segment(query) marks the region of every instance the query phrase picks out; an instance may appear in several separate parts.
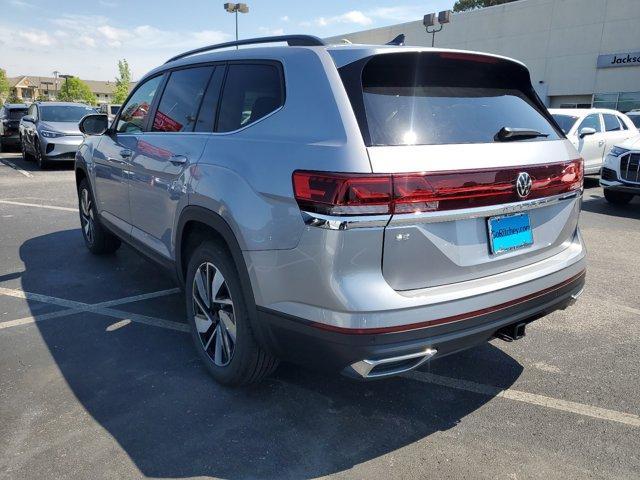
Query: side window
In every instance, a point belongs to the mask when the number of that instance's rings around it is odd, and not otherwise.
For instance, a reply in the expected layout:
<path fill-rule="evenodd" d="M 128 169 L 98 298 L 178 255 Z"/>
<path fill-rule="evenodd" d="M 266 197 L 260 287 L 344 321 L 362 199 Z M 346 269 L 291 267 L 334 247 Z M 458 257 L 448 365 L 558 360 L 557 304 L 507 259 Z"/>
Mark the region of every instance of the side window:
<path fill-rule="evenodd" d="M 213 71 L 213 67 L 208 66 L 180 70 L 172 72 L 163 93 L 152 124 L 152 131 L 159 132 L 192 132 L 194 127 L 202 99 L 207 85 Z"/>
<path fill-rule="evenodd" d="M 122 109 L 122 113 L 118 119 L 117 130 L 118 133 L 137 133 L 142 131 L 144 124 L 149 112 L 154 96 L 162 80 L 162 74 L 147 81 L 136 90 L 133 95 Z"/>
<path fill-rule="evenodd" d="M 206 91 L 195 128 L 195 132 L 213 132 L 214 128 L 216 113 L 225 70 L 224 66 L 220 66 L 215 68 L 214 72 Z"/>
<path fill-rule="evenodd" d="M 629 130 L 629 128 L 626 123 L 621 117 L 617 117 L 618 120 L 623 130 Z"/>
<path fill-rule="evenodd" d="M 602 130 L 600 122 L 599 115 L 597 114 L 590 114 L 582 120 L 577 132 L 579 132 L 584 128 L 594 128 L 597 132 L 601 132 Z"/>
<path fill-rule="evenodd" d="M 605 127 L 606 132 L 616 131 L 620 131 L 621 129 L 620 123 L 615 115 L 609 114 L 603 114 L 604 121 Z"/>
<path fill-rule="evenodd" d="M 217 132 L 227 132 L 236 130 L 255 122 L 282 106 L 284 102 L 284 87 L 279 69 L 275 65 L 265 64 L 231 64 L 228 68 L 220 109 L 217 127 Z"/>

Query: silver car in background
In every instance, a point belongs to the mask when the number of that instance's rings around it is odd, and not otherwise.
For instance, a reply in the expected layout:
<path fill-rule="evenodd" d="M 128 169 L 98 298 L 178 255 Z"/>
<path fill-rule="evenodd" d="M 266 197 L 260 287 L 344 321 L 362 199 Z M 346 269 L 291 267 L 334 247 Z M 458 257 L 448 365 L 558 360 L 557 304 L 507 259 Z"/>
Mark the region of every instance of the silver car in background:
<path fill-rule="evenodd" d="M 34 158 L 41 169 L 46 167 L 51 161 L 73 161 L 77 150 L 83 139 L 83 136 L 79 129 L 79 122 L 85 115 L 97 112 L 91 107 L 83 104 L 63 102 L 35 102 L 29 106 L 28 112 L 21 120 L 19 126 L 20 143 L 23 156 L 25 160 Z"/>
<path fill-rule="evenodd" d="M 142 78 L 109 127 L 105 115 L 89 115 L 80 125 L 87 136 L 75 160 L 82 232 L 88 249 L 97 254 L 115 252 L 123 240 L 173 272 L 185 289 L 186 311 L 196 349 L 212 375 L 225 385 L 255 382 L 273 370 L 279 358 L 330 369 L 360 380 L 387 377 L 497 337 L 511 342 L 524 336 L 526 325 L 556 309 L 567 308 L 581 292 L 585 281 L 586 254 L 578 226 L 583 184 L 583 162 L 535 93 L 526 66 L 512 59 L 475 52 L 394 46 L 328 45 L 311 36 L 285 36 L 218 44 L 179 55 Z M 258 48 L 228 49 L 238 44 L 289 43 Z"/>

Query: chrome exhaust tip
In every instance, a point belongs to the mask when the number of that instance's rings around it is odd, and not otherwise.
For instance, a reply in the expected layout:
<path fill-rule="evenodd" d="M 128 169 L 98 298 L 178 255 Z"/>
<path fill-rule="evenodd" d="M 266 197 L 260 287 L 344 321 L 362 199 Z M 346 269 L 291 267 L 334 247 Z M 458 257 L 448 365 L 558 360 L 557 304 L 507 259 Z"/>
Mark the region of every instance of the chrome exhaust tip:
<path fill-rule="evenodd" d="M 417 368 L 436 354 L 437 350 L 432 348 L 428 348 L 422 351 L 410 354 L 376 360 L 365 359 L 351 364 L 348 368 L 352 369 L 358 375 L 364 379 L 380 378 L 399 374 Z"/>

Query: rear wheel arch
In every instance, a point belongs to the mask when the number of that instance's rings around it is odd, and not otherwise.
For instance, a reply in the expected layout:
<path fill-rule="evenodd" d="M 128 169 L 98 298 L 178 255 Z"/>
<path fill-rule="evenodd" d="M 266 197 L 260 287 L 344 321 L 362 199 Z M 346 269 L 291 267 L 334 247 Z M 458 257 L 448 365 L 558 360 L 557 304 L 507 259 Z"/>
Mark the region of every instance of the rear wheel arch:
<path fill-rule="evenodd" d="M 182 287 L 185 287 L 185 279 L 189 262 L 189 256 L 203 241 L 212 240 L 223 246 L 229 252 L 238 273 L 252 329 L 256 340 L 265 348 L 270 351 L 269 333 L 266 326 L 257 321 L 258 317 L 254 294 L 247 267 L 240 245 L 233 231 L 227 222 L 218 214 L 208 209 L 197 206 L 187 206 L 181 214 L 176 231 L 175 256 L 176 273 Z"/>

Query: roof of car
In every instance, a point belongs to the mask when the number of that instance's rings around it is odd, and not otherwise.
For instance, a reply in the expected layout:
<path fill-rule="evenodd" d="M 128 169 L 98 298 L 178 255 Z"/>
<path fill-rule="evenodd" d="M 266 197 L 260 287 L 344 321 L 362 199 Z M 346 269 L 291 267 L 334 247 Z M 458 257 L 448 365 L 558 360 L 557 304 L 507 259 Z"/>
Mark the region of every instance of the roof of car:
<path fill-rule="evenodd" d="M 18 109 L 27 108 L 29 107 L 25 104 L 10 103 L 6 103 L 2 106 L 5 108 L 10 109 Z"/>
<path fill-rule="evenodd" d="M 89 105 L 83 103 L 73 102 L 51 102 L 48 101 L 44 102 L 34 102 L 38 105 L 47 106 L 78 106 L 89 107 Z"/>
<path fill-rule="evenodd" d="M 574 116 L 582 116 L 587 115 L 593 113 L 603 113 L 616 114 L 620 115 L 622 113 L 612 109 L 598 108 L 553 108 L 548 111 L 553 114 L 562 114 Z"/>

